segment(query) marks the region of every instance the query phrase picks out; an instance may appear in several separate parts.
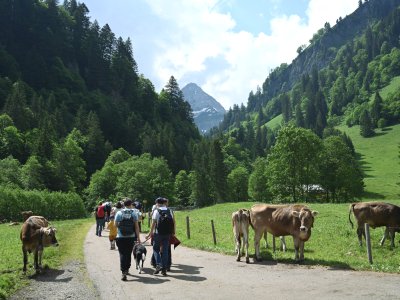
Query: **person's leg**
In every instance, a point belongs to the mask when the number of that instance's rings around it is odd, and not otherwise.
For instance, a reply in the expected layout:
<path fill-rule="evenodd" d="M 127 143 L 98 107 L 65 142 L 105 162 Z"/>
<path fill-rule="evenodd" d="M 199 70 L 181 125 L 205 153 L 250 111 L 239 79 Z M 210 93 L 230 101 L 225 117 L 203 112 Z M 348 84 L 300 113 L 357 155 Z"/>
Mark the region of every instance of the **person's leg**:
<path fill-rule="evenodd" d="M 96 236 L 98 236 L 99 232 L 98 234 L 99 230 L 99 225 L 100 227 L 99 219 L 96 219 Z"/>
<path fill-rule="evenodd" d="M 127 278 L 126 277 L 126 251 L 125 238 L 117 238 L 116 241 L 118 248 L 120 260 L 120 269 L 122 273 L 122 278 L 121 278 L 124 282 Z"/>
<path fill-rule="evenodd" d="M 156 269 L 153 274 L 157 274 L 160 272 L 161 268 L 161 264 L 160 247 L 160 237 L 158 234 L 154 234 L 153 252 L 155 259 L 156 265 Z"/>
<path fill-rule="evenodd" d="M 165 275 L 166 275 L 166 271 L 168 266 L 169 246 L 169 235 L 164 235 L 160 238 L 163 250 L 162 261 L 161 265 L 162 267 L 162 274 Z"/>
<path fill-rule="evenodd" d="M 167 271 L 171 271 L 170 270 L 172 263 L 172 253 L 171 249 L 172 249 L 171 245 L 169 242 L 168 253 L 168 258 L 167 267 Z"/>

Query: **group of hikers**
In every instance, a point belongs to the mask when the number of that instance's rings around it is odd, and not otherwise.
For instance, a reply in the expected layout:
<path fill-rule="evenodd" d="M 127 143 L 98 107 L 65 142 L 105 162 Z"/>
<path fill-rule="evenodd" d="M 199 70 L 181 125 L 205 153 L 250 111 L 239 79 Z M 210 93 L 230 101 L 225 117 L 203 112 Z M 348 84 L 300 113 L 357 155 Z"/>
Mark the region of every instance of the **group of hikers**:
<path fill-rule="evenodd" d="M 132 259 L 132 252 L 135 244 L 141 244 L 140 231 L 141 233 L 141 222 L 144 217 L 143 208 L 140 201 L 127 198 L 122 200 L 113 205 L 110 201 L 100 201 L 95 210 L 96 224 L 96 235 L 100 237 L 107 221 L 109 232 L 110 249 L 114 250 L 117 245 L 119 253 L 120 261 L 120 267 L 122 274 L 121 280 L 126 281 Z M 176 243 L 175 232 L 176 226 L 173 211 L 168 208 L 168 199 L 159 196 L 155 201 L 155 203 L 152 208 L 151 215 L 152 224 L 150 230 L 143 243 L 150 239 L 153 249 L 153 254 L 151 260 L 151 264 L 155 269 L 153 275 L 161 273 L 165 277 L 170 270 L 172 261 L 171 256 L 171 242 Z"/>

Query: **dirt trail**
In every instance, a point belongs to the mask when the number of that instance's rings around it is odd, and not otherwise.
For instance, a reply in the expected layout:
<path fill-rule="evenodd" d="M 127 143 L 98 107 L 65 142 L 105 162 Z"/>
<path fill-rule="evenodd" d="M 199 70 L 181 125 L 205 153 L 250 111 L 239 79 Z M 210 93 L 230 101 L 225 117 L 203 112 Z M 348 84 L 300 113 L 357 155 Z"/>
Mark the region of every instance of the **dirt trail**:
<path fill-rule="evenodd" d="M 236 262 L 234 257 L 186 248 L 181 245 L 172 253 L 173 264 L 167 278 L 160 275 L 152 275 L 153 269 L 150 264 L 151 247 L 147 242 L 148 256 L 145 262 L 144 274 L 138 274 L 134 266 L 131 267 L 127 282 L 121 281 L 118 250 L 109 250 L 108 232 L 104 232 L 104 237 L 96 237 L 94 226 L 88 233 L 85 243 L 85 259 L 88 272 L 102 299 L 241 299 L 249 297 L 256 299 L 362 299 L 400 299 L 400 275 L 327 269 L 328 268 L 281 264 L 274 262 L 252 263 Z"/>

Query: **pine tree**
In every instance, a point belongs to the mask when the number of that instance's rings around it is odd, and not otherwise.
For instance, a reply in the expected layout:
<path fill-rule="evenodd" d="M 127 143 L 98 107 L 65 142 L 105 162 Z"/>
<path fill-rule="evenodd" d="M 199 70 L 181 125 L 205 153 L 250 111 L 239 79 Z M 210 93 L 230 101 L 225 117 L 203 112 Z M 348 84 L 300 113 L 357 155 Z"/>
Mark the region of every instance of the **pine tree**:
<path fill-rule="evenodd" d="M 304 117 L 302 112 L 300 104 L 296 105 L 295 115 L 296 121 L 296 126 L 299 127 L 305 127 Z"/>
<path fill-rule="evenodd" d="M 221 146 L 221 142 L 218 140 L 214 140 L 211 145 L 210 162 L 210 174 L 212 181 L 213 188 L 215 192 L 215 202 L 219 203 L 227 201 L 227 178 L 228 172 L 226 167 L 224 163 L 224 158 Z"/>
<path fill-rule="evenodd" d="M 371 114 L 370 114 L 374 127 L 376 127 L 380 118 L 381 118 L 382 105 L 383 101 L 378 91 L 376 91 L 374 99 L 371 105 Z"/>
<path fill-rule="evenodd" d="M 359 122 L 360 124 L 360 135 L 364 137 L 370 137 L 374 135 L 374 132 L 372 120 L 368 111 L 366 109 L 361 113 Z"/>

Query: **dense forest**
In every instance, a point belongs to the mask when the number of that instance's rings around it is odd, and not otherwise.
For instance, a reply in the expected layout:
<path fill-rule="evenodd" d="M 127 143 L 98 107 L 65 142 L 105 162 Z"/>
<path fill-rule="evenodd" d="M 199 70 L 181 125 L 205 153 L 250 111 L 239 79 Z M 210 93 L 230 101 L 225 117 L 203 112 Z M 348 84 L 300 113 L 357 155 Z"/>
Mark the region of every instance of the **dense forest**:
<path fill-rule="evenodd" d="M 229 110 L 219 128 L 212 129 L 210 136 L 202 137 L 194 124 L 190 106 L 185 100 L 173 75 L 160 93 L 156 93 L 151 81 L 139 74 L 130 39 L 117 38 L 107 24 L 103 26 L 89 20 L 89 7 L 74 0 L 66 0 L 61 4 L 56 0 L 0 0 L 0 165 L 0 193 L 5 201 L 19 194 L 33 193 L 50 205 L 54 192 L 75 193 L 89 211 L 98 199 L 117 199 L 124 196 L 150 201 L 160 194 L 169 197 L 175 205 L 192 205 L 203 206 L 221 202 L 250 200 L 263 201 L 347 201 L 363 194 L 363 177 L 351 139 L 334 127 L 342 122 L 352 126 L 360 123 L 362 136 L 372 136 L 375 128 L 400 123 L 400 92 L 395 93 L 383 101 L 378 90 L 400 74 L 400 11 L 394 1 L 380 8 L 379 13 L 358 24 L 360 11 L 369 12 L 376 6 L 387 2 L 380 0 L 360 1 L 360 7 L 356 12 L 331 27 L 328 23 L 313 36 L 308 47 L 299 47 L 297 61 L 313 53 L 322 60 L 313 59 L 310 70 L 287 79 L 291 65 L 282 64 L 270 73 L 262 87 L 250 93 L 246 107 L 235 105 Z M 353 32 L 337 42 L 338 29 L 350 22 L 358 23 Z M 283 122 L 277 130 L 271 129 L 265 124 L 278 115 L 283 115 Z M 28 196 L 24 196 L 27 202 L 21 206 L 33 209 Z M 331 44 L 331 36 L 335 36 L 335 44 Z"/>

